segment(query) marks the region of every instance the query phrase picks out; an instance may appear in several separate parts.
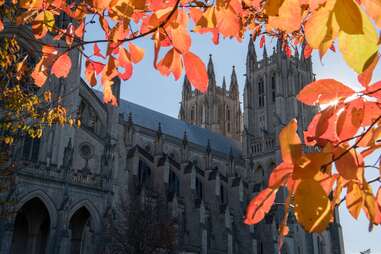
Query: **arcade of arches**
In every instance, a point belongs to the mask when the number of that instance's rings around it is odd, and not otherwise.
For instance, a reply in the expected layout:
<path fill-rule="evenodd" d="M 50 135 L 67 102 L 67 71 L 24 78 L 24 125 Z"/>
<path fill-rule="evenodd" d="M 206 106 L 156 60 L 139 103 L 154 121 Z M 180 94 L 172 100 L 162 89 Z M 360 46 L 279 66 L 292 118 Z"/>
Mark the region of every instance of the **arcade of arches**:
<path fill-rule="evenodd" d="M 52 220 L 47 208 L 44 203 L 40 198 L 32 198 L 19 209 L 15 218 L 11 249 L 11 254 L 23 254 L 27 253 L 32 254 L 46 254 L 50 252 L 52 243 L 54 236 L 52 233 Z M 91 224 L 91 214 L 85 207 L 81 207 L 71 215 L 68 227 L 70 245 L 64 253 L 77 254 L 84 254 L 91 253 L 90 246 L 92 233 Z"/>

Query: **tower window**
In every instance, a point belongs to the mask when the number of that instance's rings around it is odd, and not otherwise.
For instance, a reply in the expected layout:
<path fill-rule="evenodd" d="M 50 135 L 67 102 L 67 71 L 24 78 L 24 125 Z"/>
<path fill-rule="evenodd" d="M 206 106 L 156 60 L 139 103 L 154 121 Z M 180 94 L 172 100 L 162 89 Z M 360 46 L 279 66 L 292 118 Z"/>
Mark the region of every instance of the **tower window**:
<path fill-rule="evenodd" d="M 264 107 L 264 82 L 262 78 L 258 83 L 258 101 L 259 103 L 258 102 L 259 107 Z"/>
<path fill-rule="evenodd" d="M 180 182 L 178 176 L 171 170 L 170 169 L 169 176 L 169 191 L 168 191 L 170 196 L 171 196 L 172 198 L 175 193 L 178 197 L 180 193 Z"/>
<path fill-rule="evenodd" d="M 196 194 L 198 199 L 202 200 L 203 194 L 203 189 L 202 182 L 198 179 L 200 178 L 196 178 Z"/>
<path fill-rule="evenodd" d="M 195 107 L 192 107 L 191 112 L 191 122 L 193 123 L 195 121 L 194 108 Z"/>
<path fill-rule="evenodd" d="M 272 89 L 272 100 L 273 104 L 275 102 L 276 92 L 276 78 L 274 74 L 272 77 L 271 87 Z"/>

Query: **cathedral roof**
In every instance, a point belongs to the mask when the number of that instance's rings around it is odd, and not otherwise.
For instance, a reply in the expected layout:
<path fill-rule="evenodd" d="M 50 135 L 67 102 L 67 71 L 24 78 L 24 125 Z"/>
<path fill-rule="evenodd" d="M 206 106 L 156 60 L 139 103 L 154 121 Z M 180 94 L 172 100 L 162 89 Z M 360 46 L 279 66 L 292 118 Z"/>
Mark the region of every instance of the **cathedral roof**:
<path fill-rule="evenodd" d="M 162 133 L 182 140 L 183 139 L 184 131 L 186 131 L 188 140 L 190 142 L 201 146 L 206 147 L 209 139 L 212 151 L 216 151 L 224 154 L 229 155 L 231 147 L 232 148 L 234 156 L 239 156 L 241 153 L 241 144 L 237 141 L 226 137 L 220 134 L 211 131 L 211 130 L 193 125 L 178 119 L 161 113 L 120 98 L 119 111 L 127 120 L 129 113 L 131 113 L 133 123 L 142 127 L 156 131 L 159 123 L 161 124 Z M 103 95 L 100 91 L 93 90 L 102 101 Z"/>

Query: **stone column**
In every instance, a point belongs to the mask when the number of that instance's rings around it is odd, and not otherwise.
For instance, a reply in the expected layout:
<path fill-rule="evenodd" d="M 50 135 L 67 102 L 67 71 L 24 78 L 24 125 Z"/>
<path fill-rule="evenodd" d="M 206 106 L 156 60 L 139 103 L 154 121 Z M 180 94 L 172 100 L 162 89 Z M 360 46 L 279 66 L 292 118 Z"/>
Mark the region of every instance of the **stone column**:
<path fill-rule="evenodd" d="M 4 221 L 0 223 L 0 237 L 1 235 L 0 244 L 0 253 L 10 253 L 11 249 L 12 241 L 14 230 L 14 226 L 15 220 L 13 219 L 7 219 L 9 220 L 4 220 Z"/>

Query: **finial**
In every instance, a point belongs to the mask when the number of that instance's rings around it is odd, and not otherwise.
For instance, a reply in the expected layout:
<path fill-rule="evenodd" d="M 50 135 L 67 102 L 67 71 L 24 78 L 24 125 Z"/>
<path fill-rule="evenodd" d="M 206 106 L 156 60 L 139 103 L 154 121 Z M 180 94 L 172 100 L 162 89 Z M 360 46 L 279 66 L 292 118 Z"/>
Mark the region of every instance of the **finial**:
<path fill-rule="evenodd" d="M 159 122 L 158 124 L 157 137 L 160 138 L 162 134 L 162 132 L 161 123 Z"/>
<path fill-rule="evenodd" d="M 188 144 L 188 142 L 187 133 L 185 129 L 182 142 L 184 147 Z"/>
<path fill-rule="evenodd" d="M 208 139 L 206 151 L 209 155 L 211 151 L 211 148 L 210 139 Z"/>

